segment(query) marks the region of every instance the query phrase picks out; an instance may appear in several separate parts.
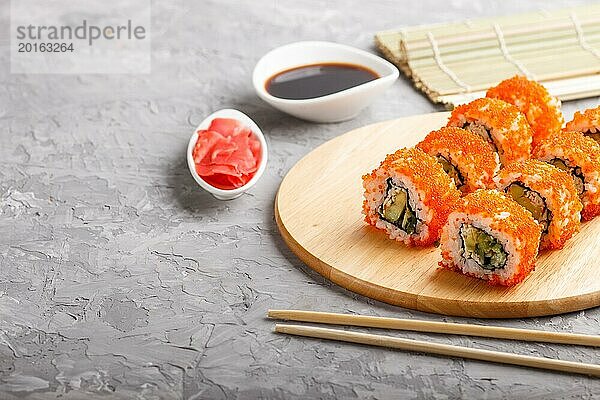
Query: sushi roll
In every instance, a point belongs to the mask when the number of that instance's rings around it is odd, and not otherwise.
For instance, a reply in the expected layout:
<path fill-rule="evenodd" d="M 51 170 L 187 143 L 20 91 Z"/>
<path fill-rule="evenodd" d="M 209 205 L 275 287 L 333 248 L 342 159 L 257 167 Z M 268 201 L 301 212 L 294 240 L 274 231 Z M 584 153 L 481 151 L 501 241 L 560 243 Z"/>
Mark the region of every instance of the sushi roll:
<path fill-rule="evenodd" d="M 502 164 L 506 164 L 516 161 L 521 161 L 530 158 L 532 138 L 531 129 L 525 118 L 515 106 L 497 99 L 481 98 L 470 103 L 456 107 L 452 112 L 447 125 L 462 128 L 477 134 L 489 142 L 498 153 Z"/>
<path fill-rule="evenodd" d="M 496 178 L 497 187 L 530 212 L 541 228 L 541 240 L 540 249 L 559 249 L 563 247 L 565 242 L 575 234 L 579 229 L 582 206 L 573 180 L 568 173 L 542 161 L 534 160 L 514 163 L 503 168 Z"/>
<path fill-rule="evenodd" d="M 585 110 L 582 114 L 581 112 L 576 112 L 573 119 L 566 124 L 565 131 L 573 131 L 582 132 L 586 136 L 590 137 L 600 144 L 600 105 L 595 108 Z"/>
<path fill-rule="evenodd" d="M 440 231 L 453 207 L 460 197 L 460 192 L 435 158 L 416 148 L 405 148 L 387 156 L 380 166 L 368 174 L 363 176 L 364 195 L 363 210 L 367 223 L 387 233 L 389 237 L 409 245 L 428 246 L 439 240 Z"/>
<path fill-rule="evenodd" d="M 469 131 L 455 127 L 445 127 L 428 134 L 425 139 L 415 147 L 436 158 L 446 172 L 453 180 L 458 189 L 465 193 L 469 193 L 480 188 L 489 188 L 493 186 L 493 177 L 498 172 L 500 164 L 498 155 L 490 144 L 480 136 Z"/>
<path fill-rule="evenodd" d="M 561 102 L 555 97 L 551 96 L 544 86 L 536 82 L 529 80 L 522 76 L 517 76 L 503 81 L 496 86 L 489 89 L 485 95 L 489 98 L 494 98 L 503 100 L 516 106 L 525 116 L 533 131 L 533 144 L 534 146 L 545 138 L 553 134 L 560 132 L 564 121 L 561 109 Z"/>
<path fill-rule="evenodd" d="M 586 221 L 591 219 L 600 214 L 600 144 L 578 132 L 565 132 L 543 140 L 534 150 L 533 157 L 551 164 L 570 173 L 572 177 L 583 207 L 581 218 Z"/>
<path fill-rule="evenodd" d="M 448 222 L 443 228 L 440 241 L 442 258 L 440 266 L 471 276 L 485 280 L 490 284 L 510 286 L 522 281 L 534 268 L 541 232 L 540 227 L 535 221 L 530 213 L 511 199 L 499 191 L 481 189 L 465 196 L 448 218 Z"/>

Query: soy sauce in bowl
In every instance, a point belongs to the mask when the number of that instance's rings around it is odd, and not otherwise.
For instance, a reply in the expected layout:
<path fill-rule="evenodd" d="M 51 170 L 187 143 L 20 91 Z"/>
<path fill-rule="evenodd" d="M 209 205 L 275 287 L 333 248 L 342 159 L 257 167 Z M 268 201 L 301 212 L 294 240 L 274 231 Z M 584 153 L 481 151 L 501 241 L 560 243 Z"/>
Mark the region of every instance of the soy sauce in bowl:
<path fill-rule="evenodd" d="M 380 78 L 378 74 L 370 69 L 360 65 L 347 63 L 322 63 L 301 66 L 285 70 L 274 75 L 268 79 L 265 85 L 266 91 L 273 96 L 283 99 L 298 100 L 311 99 L 328 95 L 342 91 L 371 81 Z"/>

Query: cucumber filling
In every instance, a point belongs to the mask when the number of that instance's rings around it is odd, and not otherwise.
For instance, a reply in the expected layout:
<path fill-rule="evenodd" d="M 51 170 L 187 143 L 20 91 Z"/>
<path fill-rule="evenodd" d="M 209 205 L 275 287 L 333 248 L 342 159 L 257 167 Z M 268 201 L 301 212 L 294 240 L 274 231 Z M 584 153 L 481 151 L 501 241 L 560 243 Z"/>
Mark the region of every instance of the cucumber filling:
<path fill-rule="evenodd" d="M 488 128 L 484 125 L 477 122 L 466 122 L 462 128 L 476 134 L 480 136 L 489 142 L 493 147 L 496 152 L 498 152 L 498 149 L 494 140 Z"/>
<path fill-rule="evenodd" d="M 507 254 L 498 240 L 483 230 L 467 224 L 463 224 L 460 229 L 460 236 L 462 240 L 463 257 L 466 259 L 472 259 L 482 268 L 489 271 L 505 268 L 507 260 Z"/>
<path fill-rule="evenodd" d="M 545 200 L 541 195 L 519 182 L 514 182 L 505 188 L 505 192 L 511 196 L 517 203 L 529 211 L 537 222 L 541 225 L 543 234 L 547 234 L 552 217 L 552 213 L 547 207 Z"/>
<path fill-rule="evenodd" d="M 585 187 L 584 185 L 585 179 L 580 167 L 578 166 L 572 167 L 567 164 L 566 161 L 558 158 L 551 159 L 549 163 L 560 169 L 570 173 L 573 177 L 580 199 L 585 191 Z"/>
<path fill-rule="evenodd" d="M 388 178 L 386 181 L 387 186 L 383 202 L 377 211 L 382 219 L 394 225 L 410 235 L 416 232 L 416 228 L 418 221 L 415 213 L 411 208 L 409 202 L 409 195 L 407 189 L 397 185 L 393 182 L 392 178 Z"/>
<path fill-rule="evenodd" d="M 437 155 L 437 160 L 442 166 L 444 170 L 451 178 L 454 182 L 456 187 L 461 190 L 464 185 L 464 179 L 458 168 L 447 159 L 441 155 Z"/>

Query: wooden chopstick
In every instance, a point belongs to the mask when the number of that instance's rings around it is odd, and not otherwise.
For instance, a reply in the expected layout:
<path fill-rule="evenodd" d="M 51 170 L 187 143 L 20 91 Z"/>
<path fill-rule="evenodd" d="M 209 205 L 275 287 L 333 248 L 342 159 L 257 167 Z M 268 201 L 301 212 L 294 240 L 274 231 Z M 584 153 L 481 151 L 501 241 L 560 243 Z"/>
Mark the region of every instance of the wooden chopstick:
<path fill-rule="evenodd" d="M 415 331 L 422 332 L 451 334 L 516 340 L 591 346 L 600 347 L 600 336 L 557 332 L 549 332 L 536 330 L 465 324 L 381 317 L 296 310 L 268 310 L 268 317 L 285 320 L 329 324 Z"/>
<path fill-rule="evenodd" d="M 600 377 L 600 365 L 589 364 L 545 358 L 472 348 L 400 338 L 382 335 L 377 335 L 333 329 L 285 324 L 275 324 L 275 332 L 301 336 L 333 340 L 392 348 L 404 350 L 456 357 L 523 366 L 542 369 L 582 374 Z"/>

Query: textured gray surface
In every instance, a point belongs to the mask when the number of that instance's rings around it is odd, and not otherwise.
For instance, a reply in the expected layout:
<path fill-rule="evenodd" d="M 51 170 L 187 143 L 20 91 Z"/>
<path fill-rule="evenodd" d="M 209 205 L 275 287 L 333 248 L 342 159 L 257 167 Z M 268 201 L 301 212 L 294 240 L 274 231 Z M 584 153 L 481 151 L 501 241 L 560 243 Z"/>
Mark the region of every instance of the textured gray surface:
<path fill-rule="evenodd" d="M 555 7 L 579 2 L 467 1 L 442 2 L 427 0 L 411 5 L 395 2 L 332 1 L 190 2 L 162 0 L 153 3 L 153 71 L 151 75 L 10 75 L 7 32 L 1 41 L 0 100 L 0 398 L 197 398 L 524 398 L 600 398 L 600 380 L 520 368 L 275 335 L 264 314 L 268 308 L 285 307 L 481 323 L 477 321 L 424 314 L 382 304 L 343 290 L 310 271 L 288 251 L 277 232 L 272 211 L 274 194 L 285 172 L 302 156 L 321 143 L 355 127 L 391 118 L 435 111 L 434 107 L 403 79 L 354 121 L 330 125 L 314 125 L 283 115 L 258 100 L 253 93 L 250 78 L 253 65 L 264 52 L 280 44 L 303 39 L 333 40 L 371 50 L 374 31 L 400 26 Z M 262 127 L 270 144 L 269 165 L 264 177 L 250 193 L 232 202 L 219 202 L 200 190 L 189 175 L 184 158 L 186 144 L 195 126 L 211 111 L 233 106 L 251 115 Z M 397 333 L 401 336 L 589 362 L 600 361 L 600 352 L 592 349 L 430 335 Z M 498 325 L 600 334 L 600 308 L 551 318 L 495 321 Z M 564 105 L 569 118 L 575 109 L 597 104 L 598 98 Z M 2 2 L 2 26 L 8 26 L 8 4 Z"/>

